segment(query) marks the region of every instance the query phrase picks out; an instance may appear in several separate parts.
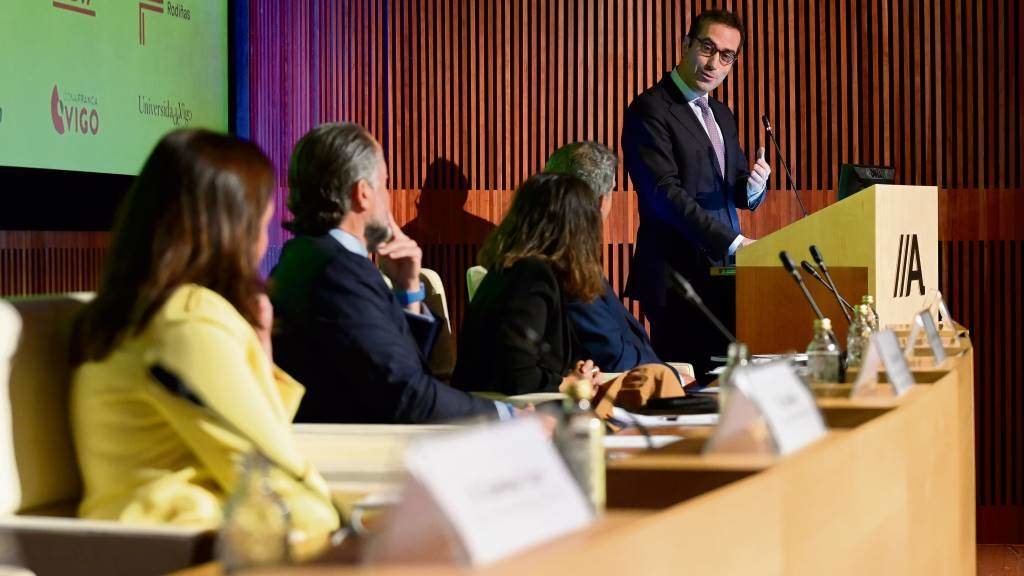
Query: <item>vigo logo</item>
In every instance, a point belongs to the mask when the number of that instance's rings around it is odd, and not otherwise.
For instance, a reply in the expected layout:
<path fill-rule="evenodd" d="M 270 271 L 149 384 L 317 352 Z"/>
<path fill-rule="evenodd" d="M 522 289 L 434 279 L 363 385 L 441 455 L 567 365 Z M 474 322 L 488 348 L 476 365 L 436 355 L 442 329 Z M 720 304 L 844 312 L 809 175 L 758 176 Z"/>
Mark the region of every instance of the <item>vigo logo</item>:
<path fill-rule="evenodd" d="M 63 100 L 58 86 L 54 85 L 51 95 L 51 117 L 55 131 L 62 135 L 69 132 L 87 135 L 96 135 L 100 130 L 100 120 L 95 97 L 90 97 L 80 94 L 66 94 Z"/>
<path fill-rule="evenodd" d="M 921 297 L 926 294 L 926 289 L 924 284 L 922 267 L 917 234 L 901 234 L 900 239 L 893 298 L 910 296 L 912 283 L 917 281 Z"/>

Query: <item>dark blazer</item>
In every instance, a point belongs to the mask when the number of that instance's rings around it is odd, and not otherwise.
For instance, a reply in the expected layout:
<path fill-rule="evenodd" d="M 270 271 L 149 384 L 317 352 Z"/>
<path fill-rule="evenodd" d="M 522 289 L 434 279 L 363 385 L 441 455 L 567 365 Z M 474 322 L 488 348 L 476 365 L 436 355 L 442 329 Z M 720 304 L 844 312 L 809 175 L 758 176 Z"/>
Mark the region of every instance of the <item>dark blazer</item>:
<path fill-rule="evenodd" d="M 735 119 L 727 106 L 709 97 L 709 103 L 722 134 L 725 146 L 725 175 L 720 171 L 711 142 L 697 117 L 667 73 L 661 82 L 638 96 L 626 110 L 622 140 L 625 165 L 638 195 L 640 221 L 626 294 L 648 305 L 661 306 L 665 304 L 666 282 L 666 265 L 695 280 L 707 275 L 709 267 L 728 263 L 728 247 L 740 232 L 737 208 L 755 209 L 756 205 L 748 205 L 746 187 L 749 171 L 746 157 L 739 143 Z"/>
<path fill-rule="evenodd" d="M 452 385 L 465 390 L 498 392 L 507 395 L 557 391 L 563 377 L 572 369 L 575 349 L 571 325 L 565 313 L 565 303 L 555 273 L 545 261 L 535 258 L 524 258 L 507 269 L 489 271 L 470 304 L 459 335 L 458 355 Z"/>
<path fill-rule="evenodd" d="M 303 384 L 307 390 L 296 419 L 303 422 L 420 423 L 446 420 L 481 414 L 497 416 L 495 403 L 477 398 L 442 383 L 430 375 L 425 359 L 436 334 L 436 321 L 406 312 L 386 285 L 379 271 L 368 258 L 349 251 L 330 235 L 314 237 L 299 236 L 286 243 L 279 262 L 271 274 L 270 284 L 275 316 L 273 346 L 276 363 Z"/>
<path fill-rule="evenodd" d="M 625 372 L 641 364 L 662 362 L 652 348 L 647 333 L 635 318 L 628 312 L 607 281 L 603 280 L 604 293 L 590 303 L 572 299 L 568 304 L 567 311 L 576 337 L 582 349 L 582 356 L 592 359 L 603 372 Z"/>

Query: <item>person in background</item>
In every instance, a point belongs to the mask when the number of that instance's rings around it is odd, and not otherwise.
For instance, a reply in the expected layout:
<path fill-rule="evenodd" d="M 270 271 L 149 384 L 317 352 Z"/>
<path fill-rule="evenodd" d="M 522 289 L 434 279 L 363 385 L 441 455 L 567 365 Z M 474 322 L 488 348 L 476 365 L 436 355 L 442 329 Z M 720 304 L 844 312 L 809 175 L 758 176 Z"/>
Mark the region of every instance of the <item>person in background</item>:
<path fill-rule="evenodd" d="M 686 277 L 710 308 L 730 328 L 735 322 L 735 281 L 712 275 L 712 268 L 732 265 L 735 253 L 755 240 L 742 235 L 737 209 L 755 210 L 763 201 L 771 168 L 761 156 L 750 165 L 739 142 L 737 122 L 728 107 L 710 94 L 726 80 L 744 48 L 744 28 L 736 14 L 722 10 L 704 10 L 693 21 L 682 43 L 684 52 L 678 64 L 660 82 L 635 98 L 625 111 L 622 141 L 624 162 L 638 197 L 640 223 L 625 294 L 639 302 L 650 324 L 652 346 L 661 357 L 691 361 L 702 384 L 710 380 L 711 355 L 725 355 L 728 343 L 708 320 L 671 288 L 670 271 Z"/>
<path fill-rule="evenodd" d="M 582 180 L 570 175 L 538 174 L 525 181 L 518 189 L 508 213 L 480 250 L 478 260 L 488 271 L 469 306 L 459 337 L 458 355 L 452 385 L 463 389 L 512 395 L 557 391 L 578 378 L 600 379 L 600 375 L 592 360 L 580 361 L 583 351 L 574 333 L 566 308 L 567 299 L 591 302 L 603 292 L 600 256 L 601 216 L 591 190 Z"/>
<path fill-rule="evenodd" d="M 208 131 L 185 129 L 169 133 L 157 143 L 120 208 L 99 291 L 76 320 L 72 354 L 76 364 L 70 395 L 71 428 L 85 489 L 78 513 L 87 518 L 214 527 L 222 520 L 222 505 L 239 480 L 239 465 L 247 452 L 258 451 L 272 464 L 268 480 L 287 505 L 296 540 L 324 539 L 340 525 L 323 478 L 298 452 L 291 431 L 291 421 L 303 392 L 302 386 L 274 365 L 270 338 L 272 311 L 257 270 L 268 243 L 267 226 L 273 214 L 274 171 L 265 156 L 252 144 Z"/>
<path fill-rule="evenodd" d="M 391 214 L 391 196 L 387 186 L 387 169 L 380 146 L 367 131 L 355 123 L 323 124 L 303 136 L 295 146 L 290 162 L 288 206 L 295 218 L 284 225 L 297 235 L 286 244 L 271 277 L 271 296 L 277 317 L 274 341 L 280 365 L 306 385 L 309 392 L 298 413 L 300 421 L 414 424 L 480 416 L 508 418 L 515 414 L 510 405 L 478 398 L 443 383 L 431 375 L 427 362 L 439 324 L 423 301 L 426 294 L 419 276 L 422 253 L 418 245 L 396 226 Z M 382 269 L 392 282 L 392 291 L 369 256 L 375 252 Z"/>
<path fill-rule="evenodd" d="M 642 364 L 662 362 L 652 348 L 647 334 L 643 327 L 624 306 L 606 279 L 602 276 L 603 293 L 590 302 L 572 298 L 568 303 L 567 310 L 577 337 L 586 355 L 607 372 L 626 372 Z M 607 219 L 612 207 L 612 194 L 615 184 L 615 173 L 618 161 L 614 153 L 602 144 L 595 142 L 574 142 L 559 148 L 549 159 L 544 169 L 548 173 L 570 174 L 579 178 L 588 184 L 599 207 L 602 219 Z"/>

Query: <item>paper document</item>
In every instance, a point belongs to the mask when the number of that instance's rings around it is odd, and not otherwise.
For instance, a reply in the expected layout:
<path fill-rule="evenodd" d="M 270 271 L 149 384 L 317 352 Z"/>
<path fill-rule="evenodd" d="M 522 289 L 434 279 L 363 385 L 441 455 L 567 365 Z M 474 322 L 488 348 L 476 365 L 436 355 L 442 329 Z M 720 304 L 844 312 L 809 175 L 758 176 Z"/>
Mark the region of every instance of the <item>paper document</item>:
<path fill-rule="evenodd" d="M 679 441 L 684 437 L 674 435 L 654 436 L 646 437 L 642 435 L 617 435 L 604 437 L 604 445 L 606 450 L 621 449 L 637 449 L 660 448 Z"/>
<path fill-rule="evenodd" d="M 653 416 L 631 413 L 619 407 L 613 407 L 612 419 L 627 426 L 636 426 L 637 423 L 646 428 L 660 428 L 686 426 L 715 426 L 718 421 L 718 414 L 709 414 Z"/>

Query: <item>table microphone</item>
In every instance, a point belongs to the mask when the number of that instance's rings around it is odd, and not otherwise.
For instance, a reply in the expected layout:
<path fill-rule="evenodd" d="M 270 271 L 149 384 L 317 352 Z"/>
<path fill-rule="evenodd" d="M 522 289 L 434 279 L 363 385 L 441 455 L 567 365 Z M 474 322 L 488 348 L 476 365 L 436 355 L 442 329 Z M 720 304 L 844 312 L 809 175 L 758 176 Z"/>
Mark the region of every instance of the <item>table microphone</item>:
<path fill-rule="evenodd" d="M 790 170 L 786 162 L 782 151 L 776 139 L 771 125 L 766 115 L 762 115 L 761 119 L 766 131 L 776 150 L 780 161 L 784 169 L 787 176 L 787 182 L 795 197 L 804 217 L 809 215 L 803 203 L 796 187 Z"/>
<path fill-rule="evenodd" d="M 833 286 L 826 282 L 810 263 L 805 260 L 801 261 L 801 267 L 814 278 L 829 290 L 837 299 L 840 305 L 842 311 L 848 322 L 848 323 L 852 323 L 852 319 L 850 315 L 847 311 L 848 307 L 851 311 L 853 308 L 840 294 Z"/>
<path fill-rule="evenodd" d="M 830 285 L 833 292 L 838 295 L 839 293 L 835 283 L 832 278 L 821 253 L 816 245 L 810 245 L 809 250 L 815 262 L 822 272 L 826 281 Z M 851 305 L 851 310 L 853 309 Z"/>
<path fill-rule="evenodd" d="M 806 286 L 799 272 L 786 251 L 780 251 L 779 257 L 786 271 L 789 272 L 797 283 L 816 315 L 820 319 L 824 319 L 822 312 Z"/>
<path fill-rule="evenodd" d="M 701 298 L 689 282 L 680 274 L 674 270 L 669 270 L 669 278 L 672 285 L 683 297 L 702 312 L 728 341 L 735 344 L 737 341 L 735 337 L 724 325 L 712 311 L 706 307 Z"/>

